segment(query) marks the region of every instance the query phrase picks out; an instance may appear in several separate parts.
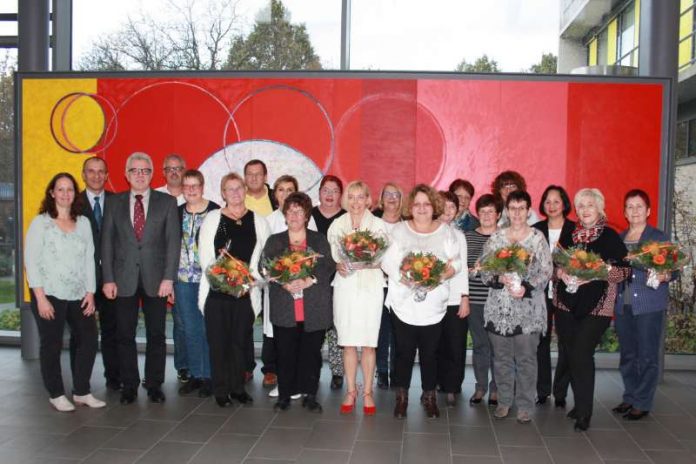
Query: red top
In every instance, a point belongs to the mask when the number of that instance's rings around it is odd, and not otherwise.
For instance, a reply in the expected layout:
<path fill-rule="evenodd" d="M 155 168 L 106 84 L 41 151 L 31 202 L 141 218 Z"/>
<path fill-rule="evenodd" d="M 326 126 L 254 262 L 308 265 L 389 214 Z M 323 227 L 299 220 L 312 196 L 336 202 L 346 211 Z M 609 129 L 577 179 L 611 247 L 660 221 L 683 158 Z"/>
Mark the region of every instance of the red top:
<path fill-rule="evenodd" d="M 295 320 L 297 322 L 304 322 L 305 318 L 304 313 L 304 303 L 303 298 L 299 298 L 294 300 L 294 304 Z M 291 251 L 304 251 L 307 247 L 306 240 L 301 243 L 302 244 L 296 245 L 290 245 Z"/>

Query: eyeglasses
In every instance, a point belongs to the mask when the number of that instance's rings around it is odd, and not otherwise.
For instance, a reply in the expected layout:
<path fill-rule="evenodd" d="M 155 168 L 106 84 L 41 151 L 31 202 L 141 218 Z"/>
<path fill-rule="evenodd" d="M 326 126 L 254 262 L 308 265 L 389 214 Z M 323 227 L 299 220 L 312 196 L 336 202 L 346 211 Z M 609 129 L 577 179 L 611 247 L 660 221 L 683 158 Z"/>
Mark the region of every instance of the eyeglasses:
<path fill-rule="evenodd" d="M 509 207 L 507 208 L 509 212 L 513 213 L 517 213 L 526 212 L 528 209 L 529 208 L 525 206 L 523 207 Z"/>
<path fill-rule="evenodd" d="M 180 166 L 176 166 L 178 167 L 165 167 L 164 170 L 165 173 L 178 172 L 180 172 L 184 170 L 184 167 Z"/>
<path fill-rule="evenodd" d="M 148 176 L 152 174 L 152 169 L 150 168 L 130 168 L 129 170 L 128 168 L 128 173 L 132 175 L 141 175 Z"/>
<path fill-rule="evenodd" d="M 184 184 L 183 187 L 184 190 L 196 190 L 201 188 L 203 186 L 200 184 Z"/>
<path fill-rule="evenodd" d="M 401 193 L 399 192 L 383 192 L 383 197 L 386 199 L 397 199 L 401 197 Z"/>
<path fill-rule="evenodd" d="M 321 188 L 320 192 L 326 195 L 331 195 L 331 194 L 335 195 L 340 194 L 340 190 L 338 189 Z"/>
<path fill-rule="evenodd" d="M 504 190 L 517 190 L 518 188 L 517 184 L 513 183 L 507 183 L 502 186 L 503 191 Z"/>

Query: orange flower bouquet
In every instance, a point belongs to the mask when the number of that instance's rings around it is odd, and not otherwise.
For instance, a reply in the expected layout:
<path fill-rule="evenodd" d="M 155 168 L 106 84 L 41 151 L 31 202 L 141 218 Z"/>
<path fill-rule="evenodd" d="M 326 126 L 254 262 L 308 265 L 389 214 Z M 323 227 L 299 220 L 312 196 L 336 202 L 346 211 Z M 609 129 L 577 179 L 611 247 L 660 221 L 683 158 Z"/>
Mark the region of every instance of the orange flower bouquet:
<path fill-rule="evenodd" d="M 283 253 L 275 258 L 267 259 L 264 264 L 264 273 L 267 277 L 269 281 L 274 281 L 282 285 L 298 279 L 302 279 L 313 276 L 314 268 L 318 258 L 322 256 L 309 248 L 304 251 L 297 251 L 287 250 Z M 298 294 L 293 294 L 293 299 L 299 299 L 303 297 L 301 292 Z"/>
<path fill-rule="evenodd" d="M 609 267 L 598 254 L 586 250 L 581 247 L 571 247 L 567 249 L 557 246 L 553 254 L 553 263 L 571 277 L 570 281 L 566 283 L 566 291 L 569 293 L 576 293 L 579 286 L 579 281 L 606 280 L 608 276 Z"/>
<path fill-rule="evenodd" d="M 249 292 L 255 281 L 251 273 L 247 264 L 223 250 L 215 261 L 207 268 L 205 273 L 212 290 L 230 295 L 239 298 Z"/>
<path fill-rule="evenodd" d="M 345 262 L 350 271 L 362 269 L 377 265 L 382 256 L 388 247 L 388 241 L 384 234 L 374 232 L 367 230 L 359 230 L 345 234 L 338 242 L 340 255 Z"/>
<path fill-rule="evenodd" d="M 447 264 L 432 253 L 416 252 L 409 252 L 403 259 L 400 266 L 402 280 L 415 290 L 414 301 L 419 302 L 424 301 L 428 292 L 439 285 L 442 279 L 442 275 L 447 268 Z"/>
<path fill-rule="evenodd" d="M 510 286 L 517 291 L 522 287 L 522 278 L 526 273 L 533 256 L 531 252 L 518 244 L 511 245 L 499 248 L 481 257 L 478 264 L 478 269 L 482 271 L 490 273 L 497 276 L 507 276 Z"/>
<path fill-rule="evenodd" d="M 639 243 L 635 250 L 629 253 L 625 260 L 630 262 L 632 266 L 647 270 L 648 276 L 646 284 L 652 288 L 657 289 L 660 283 L 659 274 L 667 274 L 679 270 L 684 267 L 689 260 L 688 256 L 679 245 L 672 242 L 647 241 Z"/>

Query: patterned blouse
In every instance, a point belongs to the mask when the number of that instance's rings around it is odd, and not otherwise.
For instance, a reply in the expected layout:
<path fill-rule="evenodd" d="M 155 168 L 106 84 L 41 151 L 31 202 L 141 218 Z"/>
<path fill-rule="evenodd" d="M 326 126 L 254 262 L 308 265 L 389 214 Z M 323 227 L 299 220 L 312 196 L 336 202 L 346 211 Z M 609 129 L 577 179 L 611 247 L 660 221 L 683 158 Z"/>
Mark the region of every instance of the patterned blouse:
<path fill-rule="evenodd" d="M 484 324 L 488 330 L 497 334 L 507 336 L 536 333 L 545 333 L 547 328 L 547 312 L 544 293 L 546 285 L 552 276 L 553 268 L 551 254 L 549 247 L 543 234 L 534 228 L 524 240 L 517 242 L 532 254 L 532 259 L 525 275 L 520 277 L 532 287 L 531 293 L 528 289 L 523 298 L 513 298 L 505 288 L 491 288 L 488 298 L 484 307 Z M 506 237 L 506 228 L 495 231 L 484 247 L 483 256 L 502 247 L 514 244 Z M 486 284 L 493 284 L 495 276 L 491 273 L 481 271 L 482 281 Z"/>
<path fill-rule="evenodd" d="M 182 242 L 180 252 L 180 259 L 178 273 L 178 279 L 180 282 L 199 283 L 202 276 L 197 239 L 199 229 L 208 212 L 190 213 L 184 208 L 183 212 L 182 231 Z"/>

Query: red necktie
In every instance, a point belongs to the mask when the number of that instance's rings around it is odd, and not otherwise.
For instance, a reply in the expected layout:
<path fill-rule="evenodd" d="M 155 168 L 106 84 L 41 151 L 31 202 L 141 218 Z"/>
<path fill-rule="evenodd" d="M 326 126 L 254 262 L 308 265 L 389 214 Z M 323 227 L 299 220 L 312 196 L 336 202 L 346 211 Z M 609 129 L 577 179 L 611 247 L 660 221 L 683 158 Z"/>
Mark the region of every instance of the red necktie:
<path fill-rule="evenodd" d="M 143 235 L 145 223 L 145 215 L 143 201 L 143 195 L 135 195 L 135 200 L 133 222 L 135 235 L 137 240 L 140 241 Z"/>

